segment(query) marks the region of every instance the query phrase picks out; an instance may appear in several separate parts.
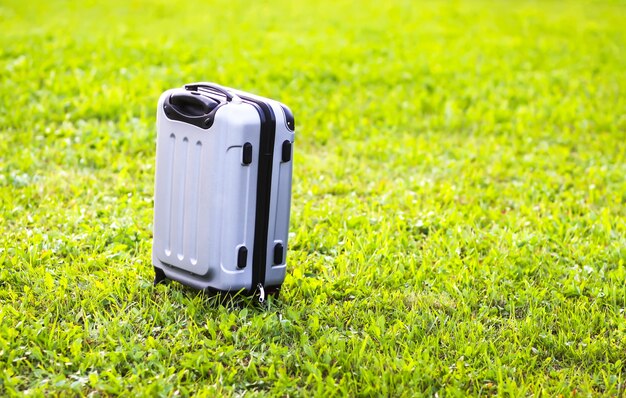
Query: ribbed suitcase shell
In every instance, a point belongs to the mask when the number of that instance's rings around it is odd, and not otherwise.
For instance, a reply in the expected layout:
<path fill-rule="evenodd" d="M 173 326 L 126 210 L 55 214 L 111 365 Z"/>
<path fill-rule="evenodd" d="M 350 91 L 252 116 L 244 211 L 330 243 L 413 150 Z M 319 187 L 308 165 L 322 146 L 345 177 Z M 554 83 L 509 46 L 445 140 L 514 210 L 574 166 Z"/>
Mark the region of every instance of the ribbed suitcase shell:
<path fill-rule="evenodd" d="M 167 90 L 159 99 L 157 114 L 157 144 L 154 213 L 153 263 L 157 275 L 155 282 L 165 277 L 199 289 L 209 289 L 225 291 L 253 290 L 258 287 L 279 287 L 285 278 L 292 176 L 292 144 L 294 139 L 293 122 L 289 109 L 279 102 L 209 83 L 193 83 L 183 93 L 182 89 Z M 172 117 L 173 94 L 186 98 L 186 92 L 210 98 L 221 102 L 204 124 L 177 119 L 176 111 Z M 275 124 L 273 142 L 268 141 L 269 128 Z M 221 94 L 224 90 L 235 98 L 229 101 Z M 261 139 L 262 121 L 266 132 L 265 139 Z"/>

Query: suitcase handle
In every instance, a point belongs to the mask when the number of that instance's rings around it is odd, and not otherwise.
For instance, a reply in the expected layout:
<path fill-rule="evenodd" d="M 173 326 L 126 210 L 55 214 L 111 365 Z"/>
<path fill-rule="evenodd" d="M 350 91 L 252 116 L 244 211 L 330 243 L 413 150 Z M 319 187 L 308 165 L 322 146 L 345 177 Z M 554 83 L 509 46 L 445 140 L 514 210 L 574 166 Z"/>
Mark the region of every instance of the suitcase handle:
<path fill-rule="evenodd" d="M 214 83 L 202 82 L 187 84 L 183 87 L 187 90 L 196 91 L 200 88 L 207 89 L 225 95 L 227 102 L 232 102 L 234 99 L 236 103 L 242 101 L 238 96 L 231 93 L 227 90 L 221 86 Z"/>

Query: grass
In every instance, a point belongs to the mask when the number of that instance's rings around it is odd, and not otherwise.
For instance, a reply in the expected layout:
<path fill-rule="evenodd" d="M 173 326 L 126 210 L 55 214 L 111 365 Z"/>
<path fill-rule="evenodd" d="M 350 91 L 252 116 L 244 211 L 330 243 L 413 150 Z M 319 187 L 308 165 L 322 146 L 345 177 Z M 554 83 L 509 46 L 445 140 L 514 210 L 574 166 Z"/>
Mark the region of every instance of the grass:
<path fill-rule="evenodd" d="M 465 395 L 538 396 L 618 396 L 626 393 L 626 30 L 624 1 L 569 2 L 351 2 L 343 0 L 272 4 L 238 1 L 204 4 L 164 1 L 57 2 L 4 0 L 0 5 L 0 284 L 0 395 L 166 395 L 368 396 Z M 249 300 L 218 300 L 173 283 L 153 288 L 150 262 L 156 102 L 161 91 L 196 80 L 211 80 L 282 100 L 294 110 L 297 125 L 289 268 L 282 295 L 261 310 Z"/>

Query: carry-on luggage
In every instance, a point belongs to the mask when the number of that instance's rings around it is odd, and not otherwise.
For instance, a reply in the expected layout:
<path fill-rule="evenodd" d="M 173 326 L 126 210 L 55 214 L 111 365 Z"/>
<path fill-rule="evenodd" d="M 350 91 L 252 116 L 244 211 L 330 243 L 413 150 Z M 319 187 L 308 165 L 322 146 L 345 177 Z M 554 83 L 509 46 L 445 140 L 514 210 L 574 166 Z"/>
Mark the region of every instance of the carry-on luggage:
<path fill-rule="evenodd" d="M 157 143 L 154 213 L 153 262 L 156 275 L 155 284 L 167 278 L 198 289 L 257 292 L 263 302 L 266 290 L 277 290 L 285 279 L 292 175 L 292 152 L 295 122 L 290 109 L 280 102 L 210 83 L 191 83 L 165 92 L 159 98 L 157 114 Z"/>

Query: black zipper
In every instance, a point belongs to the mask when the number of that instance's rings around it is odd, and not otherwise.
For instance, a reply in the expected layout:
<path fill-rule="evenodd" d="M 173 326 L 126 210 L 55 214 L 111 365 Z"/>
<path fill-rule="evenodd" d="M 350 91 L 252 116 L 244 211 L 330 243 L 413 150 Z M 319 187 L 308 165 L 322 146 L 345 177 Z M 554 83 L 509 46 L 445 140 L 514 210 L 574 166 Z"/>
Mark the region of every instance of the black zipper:
<path fill-rule="evenodd" d="M 261 119 L 257 185 L 256 202 L 256 216 L 254 240 L 252 264 L 252 290 L 265 286 L 267 250 L 267 244 L 269 232 L 269 225 L 271 190 L 274 148 L 276 129 L 276 119 L 272 108 L 266 103 L 262 101 L 242 94 L 238 94 L 241 99 L 254 106 L 257 110 Z"/>

